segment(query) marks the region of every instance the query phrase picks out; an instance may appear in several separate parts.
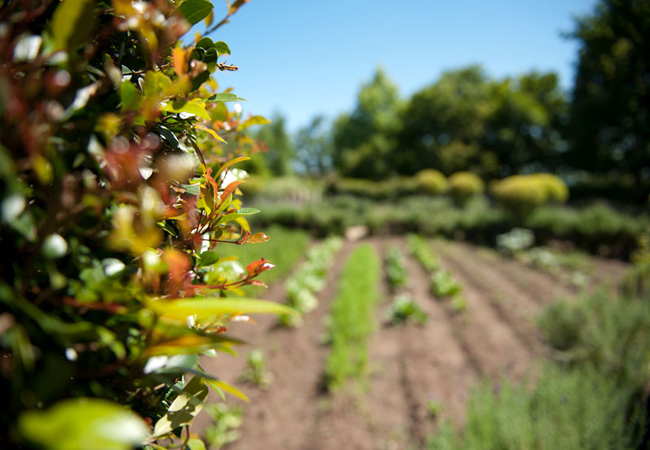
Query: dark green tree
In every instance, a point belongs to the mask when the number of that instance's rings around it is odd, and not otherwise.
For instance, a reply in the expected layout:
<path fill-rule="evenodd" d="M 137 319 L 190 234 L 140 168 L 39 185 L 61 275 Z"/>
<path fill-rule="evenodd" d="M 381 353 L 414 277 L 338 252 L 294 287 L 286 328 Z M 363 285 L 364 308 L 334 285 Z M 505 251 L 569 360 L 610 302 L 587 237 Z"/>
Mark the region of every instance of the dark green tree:
<path fill-rule="evenodd" d="M 351 114 L 344 114 L 338 117 L 334 124 L 333 131 L 333 161 L 334 165 L 342 176 L 379 179 L 385 177 L 392 172 L 389 157 L 390 152 L 395 148 L 395 134 L 399 128 L 399 116 L 398 112 L 400 104 L 396 85 L 391 82 L 382 69 L 378 68 L 372 80 L 368 83 L 363 85 L 358 95 L 356 106 Z"/>
<path fill-rule="evenodd" d="M 646 0 L 602 0 L 591 15 L 578 19 L 572 37 L 579 41 L 581 46 L 571 108 L 570 134 L 571 138 L 571 161 L 575 167 L 602 174 L 607 173 L 615 176 L 630 174 L 638 182 L 650 176 L 650 3 Z"/>

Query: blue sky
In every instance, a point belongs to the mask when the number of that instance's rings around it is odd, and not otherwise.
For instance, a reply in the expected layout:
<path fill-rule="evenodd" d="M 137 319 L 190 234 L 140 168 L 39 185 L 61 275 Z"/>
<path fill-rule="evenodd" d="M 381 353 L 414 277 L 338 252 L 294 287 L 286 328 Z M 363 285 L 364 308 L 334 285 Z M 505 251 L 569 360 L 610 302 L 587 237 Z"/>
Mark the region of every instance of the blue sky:
<path fill-rule="evenodd" d="M 213 39 L 227 41 L 233 53 L 227 62 L 240 66 L 239 72 L 218 74 L 217 79 L 221 88 L 234 87 L 237 94 L 249 100 L 243 105 L 244 112 L 269 116 L 279 110 L 287 117 L 290 130 L 303 126 L 316 114 L 324 114 L 330 119 L 353 107 L 360 85 L 371 77 L 376 67 L 380 64 L 400 89 L 400 96 L 406 97 L 436 80 L 443 71 L 478 63 L 482 64 L 490 76 L 499 77 L 516 75 L 532 69 L 557 72 L 565 89 L 571 87 L 578 50 L 576 42 L 562 37 L 562 33 L 573 30 L 573 17 L 592 12 L 596 0 L 457 0 L 414 0 L 407 2 L 380 0 L 253 0 L 241 8 L 229 23 L 212 35 Z M 225 14 L 225 0 L 212 0 L 215 5 L 215 21 Z"/>

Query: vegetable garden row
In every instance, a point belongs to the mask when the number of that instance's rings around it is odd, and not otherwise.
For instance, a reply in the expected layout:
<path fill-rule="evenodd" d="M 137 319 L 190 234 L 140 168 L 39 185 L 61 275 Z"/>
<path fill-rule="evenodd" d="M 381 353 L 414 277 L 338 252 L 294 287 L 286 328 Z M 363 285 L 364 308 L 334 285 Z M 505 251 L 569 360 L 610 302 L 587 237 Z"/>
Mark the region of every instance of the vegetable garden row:
<path fill-rule="evenodd" d="M 612 443 L 636 442 L 640 439 L 628 425 L 631 410 L 639 416 L 643 371 L 633 366 L 649 347 L 646 304 L 633 303 L 631 309 L 613 290 L 625 266 L 584 256 L 583 265 L 596 267 L 586 278 L 606 271 L 613 275 L 600 293 L 588 296 L 585 289 L 562 276 L 568 271 L 543 270 L 522 257 L 505 257 L 490 250 L 448 241 L 429 241 L 417 236 L 353 242 L 331 239 L 309 245 L 300 233 L 283 236 L 280 228 L 276 248 L 283 254 L 293 251 L 292 241 L 302 250 L 284 265 L 292 268 L 262 296 L 289 304 L 304 312 L 299 322 L 261 316 L 256 327 L 236 323 L 230 330 L 235 335 L 244 326 L 250 345 L 242 348 L 240 357 L 220 366 L 225 380 L 234 382 L 251 400 L 247 405 L 232 396 L 207 409 L 217 421 L 199 415 L 198 426 L 215 449 L 228 443 L 228 448 L 510 448 L 611 448 Z M 638 351 L 622 351 L 621 333 L 638 344 Z M 621 365 L 629 368 L 622 374 L 612 369 Z M 273 261 L 271 247 L 261 250 Z"/>

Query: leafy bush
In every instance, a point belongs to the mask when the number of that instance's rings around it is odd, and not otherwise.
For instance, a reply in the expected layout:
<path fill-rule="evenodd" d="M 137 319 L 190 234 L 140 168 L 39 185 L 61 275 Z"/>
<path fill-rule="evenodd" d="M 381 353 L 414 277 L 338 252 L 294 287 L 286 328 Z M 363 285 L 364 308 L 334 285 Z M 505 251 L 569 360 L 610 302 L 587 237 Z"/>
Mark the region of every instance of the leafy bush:
<path fill-rule="evenodd" d="M 485 187 L 483 182 L 480 177 L 470 172 L 457 172 L 449 177 L 448 182 L 448 186 L 449 192 L 459 203 L 463 204 L 474 197 L 483 194 Z"/>
<path fill-rule="evenodd" d="M 582 310 L 573 304 L 565 300 L 561 300 L 553 303 L 546 308 L 538 321 L 539 326 L 549 345 L 558 350 L 565 351 L 574 348 L 581 340 L 581 334 L 585 318 Z"/>
<path fill-rule="evenodd" d="M 392 325 L 399 325 L 411 320 L 416 323 L 423 324 L 427 322 L 428 317 L 413 298 L 408 294 L 402 294 L 395 297 L 387 312 L 387 317 Z"/>
<path fill-rule="evenodd" d="M 402 287 L 405 287 L 408 281 L 408 275 L 405 258 L 398 248 L 392 247 L 387 251 L 386 258 L 386 271 L 389 285 L 392 290 Z"/>
<path fill-rule="evenodd" d="M 532 175 L 514 175 L 493 183 L 492 188 L 492 192 L 498 200 L 508 208 L 517 213 L 529 213 L 536 208 L 549 202 L 563 203 L 568 199 L 569 191 L 565 184 L 557 177 L 551 174 L 534 174 Z"/>
<path fill-rule="evenodd" d="M 450 272 L 442 270 L 437 270 L 431 277 L 430 287 L 431 291 L 436 297 L 441 298 L 453 296 L 461 292 L 462 290 L 462 286 L 456 282 Z"/>
<path fill-rule="evenodd" d="M 432 169 L 424 169 L 417 173 L 415 177 L 418 189 L 420 193 L 431 195 L 438 195 L 444 193 L 447 189 L 447 181 L 444 175 L 439 171 Z"/>
<path fill-rule="evenodd" d="M 224 325 L 240 314 L 269 312 L 290 314 L 290 308 L 250 299 L 221 298 L 227 291 L 258 283 L 256 277 L 274 266 L 263 259 L 245 265 L 219 257 L 217 250 L 225 245 L 261 243 L 269 239 L 262 233 L 252 234 L 246 218 L 258 211 L 242 205 L 238 188 L 246 174 L 232 167 L 247 157 L 231 158 L 245 146 L 252 152 L 256 146 L 241 131 L 261 121 L 256 117 L 244 119 L 224 103 L 240 100 L 233 92 L 219 92 L 213 73 L 237 68 L 223 61 L 231 51 L 226 43 L 205 37 L 183 44 L 178 39 L 201 19 L 212 20 L 210 1 L 148 2 L 78 0 L 61 2 L 5 2 L 2 7 L 0 42 L 4 55 L 0 72 L 0 192 L 3 255 L 11 262 L 0 265 L 1 353 L 0 385 L 5 395 L 0 424 L 0 448 L 31 445 L 71 449 L 152 447 L 180 436 L 203 407 L 209 388 L 238 392 L 200 369 L 199 354 L 230 351 L 239 342 L 226 334 Z M 211 32 L 227 21 L 245 1 L 232 2 L 225 19 L 212 27 Z"/>

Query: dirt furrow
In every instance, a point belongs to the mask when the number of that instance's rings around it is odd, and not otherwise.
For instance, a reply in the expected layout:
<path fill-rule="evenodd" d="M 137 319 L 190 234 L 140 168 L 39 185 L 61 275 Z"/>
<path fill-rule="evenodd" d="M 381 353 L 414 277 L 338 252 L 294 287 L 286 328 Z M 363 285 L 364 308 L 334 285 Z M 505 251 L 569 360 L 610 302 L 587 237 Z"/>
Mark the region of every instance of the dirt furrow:
<path fill-rule="evenodd" d="M 305 449 L 305 443 L 310 442 L 318 411 L 320 382 L 327 350 L 321 343 L 321 336 L 324 330 L 324 318 L 329 309 L 329 304 L 335 295 L 342 264 L 333 264 L 327 279 L 326 288 L 318 295 L 319 303 L 317 309 L 305 315 L 302 327 L 294 329 L 276 327 L 277 320 L 272 317 L 262 317 L 252 328 L 248 327 L 246 335 L 248 343 L 235 364 L 232 359 L 228 359 L 228 370 L 235 378 L 245 368 L 245 358 L 248 352 L 257 347 L 263 349 L 267 362 L 266 369 L 274 375 L 274 380 L 266 391 L 248 384 L 240 386 L 250 398 L 251 402 L 246 405 L 243 423 L 240 429 L 241 437 L 228 448 L 249 450 L 262 449 Z M 267 298 L 280 301 L 284 296 L 284 283 L 277 283 L 278 287 L 273 286 Z M 346 242 L 335 258 L 335 262 L 345 260 L 355 244 Z M 234 404 L 236 400 L 229 399 L 228 404 Z"/>
<path fill-rule="evenodd" d="M 483 292 L 484 296 L 496 314 L 504 321 L 508 323 L 517 336 L 528 348 L 533 354 L 542 355 L 545 351 L 534 322 L 541 309 L 540 302 L 535 293 L 527 293 L 511 282 L 511 278 L 501 273 L 494 263 L 490 264 L 479 258 L 471 251 L 464 246 L 450 243 L 441 253 L 454 272 L 459 273 L 471 280 L 473 284 Z"/>
<path fill-rule="evenodd" d="M 482 373 L 494 378 L 498 377 L 503 374 L 511 376 L 515 379 L 522 379 L 530 369 L 535 355 L 526 341 L 522 340 L 519 333 L 499 313 L 493 306 L 488 292 L 466 273 L 455 266 L 450 258 L 441 255 L 441 264 L 443 268 L 451 271 L 456 279 L 463 287 L 463 296 L 466 300 L 467 307 L 463 314 L 453 320 L 455 326 L 459 327 L 467 350 L 478 363 Z"/>

